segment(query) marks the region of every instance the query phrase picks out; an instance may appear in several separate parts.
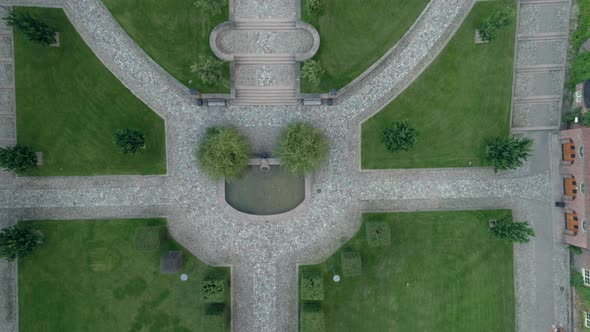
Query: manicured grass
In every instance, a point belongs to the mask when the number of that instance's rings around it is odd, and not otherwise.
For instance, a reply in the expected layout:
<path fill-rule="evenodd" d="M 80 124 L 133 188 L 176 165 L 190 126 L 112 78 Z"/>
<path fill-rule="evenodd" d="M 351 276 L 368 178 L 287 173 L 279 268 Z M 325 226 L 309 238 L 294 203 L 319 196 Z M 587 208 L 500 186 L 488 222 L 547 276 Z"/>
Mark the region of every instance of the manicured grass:
<path fill-rule="evenodd" d="M 323 264 L 301 267 L 299 272 L 322 271 L 325 292 L 324 300 L 320 302 L 325 314 L 326 331 L 515 331 L 515 310 L 512 245 L 492 238 L 487 225 L 489 219 L 504 215 L 510 211 L 461 211 L 457 212 L 385 213 L 367 214 L 363 215 L 363 225 L 355 237 Z M 385 222 L 391 226 L 391 245 L 383 247 L 369 247 L 365 237 L 365 225 L 371 222 Z M 362 275 L 357 277 L 343 276 L 340 260 L 341 252 L 356 251 L 360 253 L 362 261 Z M 334 272 L 342 276 L 340 283 L 332 282 Z"/>
<path fill-rule="evenodd" d="M 229 20 L 228 0 L 219 0 L 225 4 L 221 14 L 217 16 L 206 15 L 194 5 L 195 0 L 103 0 L 105 5 L 125 30 L 145 52 L 167 71 L 188 87 L 195 88 L 202 92 L 228 92 L 229 88 L 220 84 L 211 86 L 202 84 L 190 70 L 190 66 L 195 63 L 199 55 L 207 55 L 215 57 L 209 46 L 209 36 L 214 27 L 221 23 Z M 224 68 L 229 82 L 229 64 Z"/>
<path fill-rule="evenodd" d="M 333 88 L 340 89 L 353 80 L 372 65 L 392 47 L 410 27 L 429 1 L 425 0 L 322 0 L 322 9 L 319 16 L 309 16 L 305 8 L 305 0 L 302 0 L 302 20 L 311 24 L 319 31 L 321 40 L 319 52 L 314 58 L 321 62 L 326 72 L 321 81 L 319 87 L 313 87 L 306 80 L 301 80 L 301 88 L 303 92 L 327 92 Z"/>
<path fill-rule="evenodd" d="M 19 319 L 20 331 L 180 331 L 195 331 L 202 327 L 205 310 L 205 306 L 200 299 L 201 282 L 207 274 L 222 272 L 229 278 L 229 268 L 215 268 L 207 266 L 181 247 L 167 235 L 164 219 L 133 219 L 123 220 L 40 221 L 30 223 L 34 229 L 41 229 L 45 236 L 45 243 L 31 256 L 19 261 Z M 184 263 L 180 273 L 189 273 L 189 281 L 181 282 L 178 274 L 160 275 L 159 264 L 160 254 L 169 250 L 182 250 Z M 136 232 L 146 226 L 157 226 L 164 236 L 159 249 L 148 251 L 136 249 L 135 238 Z M 226 328 L 217 331 L 229 331 L 229 285 L 226 289 Z M 216 331 L 208 327 L 207 331 Z"/>
<path fill-rule="evenodd" d="M 363 124 L 362 131 L 362 169 L 452 167 L 483 166 L 486 140 L 496 136 L 507 135 L 509 131 L 514 49 L 515 21 L 509 26 L 498 31 L 497 39 L 488 44 L 474 45 L 474 32 L 477 25 L 495 9 L 507 5 L 508 0 L 489 2 L 478 2 L 462 26 L 446 48 L 430 66 L 410 87 L 379 113 Z M 411 151 L 398 153 L 389 153 L 381 142 L 383 130 L 395 120 L 407 120 L 415 126 L 420 134 L 418 142 Z"/>
<path fill-rule="evenodd" d="M 43 166 L 28 173 L 28 175 L 87 175 L 110 174 L 157 174 L 166 172 L 165 132 L 164 121 L 131 93 L 96 57 L 77 33 L 61 9 L 19 8 L 36 14 L 59 31 L 61 44 L 59 48 L 39 46 L 28 41 L 24 35 L 16 30 L 14 34 L 16 73 L 16 90 L 18 143 L 30 146 L 36 151 L 43 151 Z M 134 155 L 123 155 L 117 151 L 113 139 L 116 130 L 126 128 L 138 129 L 145 134 L 147 148 Z"/>

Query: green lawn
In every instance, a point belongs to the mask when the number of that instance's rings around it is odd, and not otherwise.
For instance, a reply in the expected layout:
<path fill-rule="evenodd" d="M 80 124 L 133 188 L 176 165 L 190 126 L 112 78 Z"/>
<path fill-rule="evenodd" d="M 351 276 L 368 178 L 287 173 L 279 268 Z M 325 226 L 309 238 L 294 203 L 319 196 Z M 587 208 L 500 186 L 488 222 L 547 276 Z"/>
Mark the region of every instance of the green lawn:
<path fill-rule="evenodd" d="M 488 2 L 478 2 L 460 29 L 443 52 L 411 86 L 383 110 L 362 125 L 362 169 L 454 167 L 479 166 L 485 165 L 484 154 L 486 140 L 492 137 L 509 134 L 514 48 L 515 22 L 498 32 L 497 39 L 488 44 L 474 45 L 474 31 L 479 22 L 491 13 L 493 9 L 505 6 L 508 0 Z M 382 132 L 392 121 L 408 119 L 420 133 L 417 143 L 410 152 L 389 153 L 381 142 Z"/>
<path fill-rule="evenodd" d="M 318 87 L 313 87 L 306 81 L 302 79 L 301 88 L 303 92 L 327 92 L 333 88 L 340 89 L 357 77 L 372 65 L 392 47 L 410 27 L 429 1 L 423 0 L 322 0 L 322 9 L 319 16 L 309 16 L 305 7 L 305 0 L 302 0 L 302 20 L 312 24 L 319 32 L 321 41 L 319 53 L 313 58 L 321 62 L 326 71 Z"/>
<path fill-rule="evenodd" d="M 325 290 L 324 300 L 320 302 L 325 316 L 326 331 L 439 331 L 515 331 L 515 310 L 512 245 L 492 238 L 487 226 L 488 219 L 504 215 L 510 211 L 461 211 L 455 212 L 386 213 L 364 214 L 363 225 L 356 236 L 324 263 L 314 266 L 302 266 L 299 272 L 321 271 Z M 391 226 L 391 245 L 384 247 L 369 247 L 365 238 L 365 225 L 371 222 L 383 222 Z M 362 275 L 355 277 L 347 277 L 342 274 L 340 259 L 342 251 L 360 251 L 362 262 Z M 332 277 L 335 272 L 343 277 L 339 283 L 332 282 Z"/>
<path fill-rule="evenodd" d="M 24 35 L 16 30 L 14 34 L 16 73 L 17 128 L 19 144 L 31 146 L 34 150 L 43 152 L 43 166 L 26 174 L 31 175 L 86 175 L 119 174 L 158 174 L 166 172 L 165 132 L 164 121 L 137 98 L 99 61 L 77 33 L 61 9 L 19 8 L 36 14 L 60 32 L 61 47 L 57 48 L 39 46 L 28 41 Z M 118 152 L 113 142 L 113 135 L 117 129 L 132 128 L 140 130 L 145 134 L 147 148 L 134 155 L 123 155 Z"/>
<path fill-rule="evenodd" d="M 200 301 L 200 289 L 202 278 L 210 273 L 225 273 L 229 279 L 229 269 L 208 267 L 167 236 L 165 219 L 134 219 L 129 220 L 98 220 L 25 222 L 42 231 L 46 238 L 44 244 L 31 256 L 19 261 L 19 319 L 20 331 L 171 331 L 182 332 L 204 330 L 205 305 Z M 165 250 L 182 250 L 184 263 L 181 272 L 190 274 L 187 282 L 181 282 L 179 274 L 163 275 L 159 273 L 159 256 Z M 146 226 L 157 226 L 165 236 L 161 242 L 160 249 L 149 251 L 138 251 L 135 246 L 136 231 Z M 229 312 L 226 308 L 225 329 L 206 329 L 208 331 L 229 331 Z M 229 303 L 229 288 L 226 286 L 226 303 Z"/>
<path fill-rule="evenodd" d="M 229 92 L 229 88 L 219 84 L 212 86 L 202 84 L 190 70 L 190 66 L 195 63 L 199 55 L 205 55 L 214 56 L 209 45 L 209 36 L 214 27 L 221 23 L 229 20 L 228 0 L 214 0 L 224 2 L 222 14 L 215 16 L 205 14 L 194 5 L 195 0 L 102 0 L 106 6 L 125 30 L 145 52 L 167 71 L 188 87 L 195 88 L 202 92 Z M 225 72 L 229 82 L 229 64 L 225 64 Z"/>

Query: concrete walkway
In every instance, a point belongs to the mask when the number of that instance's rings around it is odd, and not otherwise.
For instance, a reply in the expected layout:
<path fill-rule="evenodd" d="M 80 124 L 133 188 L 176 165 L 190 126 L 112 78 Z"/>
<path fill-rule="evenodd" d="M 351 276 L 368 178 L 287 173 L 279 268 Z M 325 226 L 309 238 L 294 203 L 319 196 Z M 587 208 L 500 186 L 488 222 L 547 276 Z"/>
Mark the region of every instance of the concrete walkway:
<path fill-rule="evenodd" d="M 403 210 L 485 208 L 513 208 L 518 216 L 535 223 L 534 207 L 550 205 L 550 174 L 547 167 L 530 164 L 516 171 L 495 174 L 489 169 L 396 170 L 377 172 L 360 172 L 360 122 L 379 110 L 408 86 L 441 51 L 473 6 L 473 0 L 434 0 L 394 50 L 390 58 L 355 87 L 337 106 L 308 108 L 299 106 L 265 107 L 247 107 L 231 106 L 221 111 L 193 105 L 185 88 L 156 64 L 128 37 L 99 0 L 1 0 L 0 4 L 43 5 L 62 6 L 75 27 L 102 62 L 135 94 L 166 120 L 168 176 L 108 176 L 104 177 L 0 178 L 0 212 L 10 214 L 10 220 L 145 216 L 167 216 L 171 234 L 192 253 L 212 265 L 232 265 L 232 322 L 234 331 L 293 331 L 297 329 L 297 285 L 296 264 L 318 263 L 329 256 L 347 239 L 353 236 L 360 225 L 362 211 L 372 209 Z M 312 122 L 326 133 L 331 141 L 331 155 L 328 164 L 315 175 L 311 206 L 291 218 L 259 222 L 237 219 L 223 212 L 217 201 L 216 186 L 194 163 L 194 147 L 208 125 L 233 124 L 244 130 L 256 145 L 273 146 L 278 133 L 285 124 L 295 120 Z M 535 320 L 536 312 L 523 310 L 535 302 L 532 286 L 523 280 L 534 274 L 535 266 L 528 263 L 532 246 L 515 247 L 516 264 L 518 320 L 525 322 Z M 235 4 L 245 8 L 237 13 L 246 17 L 292 16 L 291 12 L 276 4 L 292 1 L 236 0 Z M 2 311 L 0 330 L 17 325 L 15 316 Z M 1 288 L 0 297 L 16 300 L 14 284 Z M 547 155 L 547 144 L 536 145 L 535 155 Z M 519 323 L 519 331 L 535 331 L 530 327 Z"/>

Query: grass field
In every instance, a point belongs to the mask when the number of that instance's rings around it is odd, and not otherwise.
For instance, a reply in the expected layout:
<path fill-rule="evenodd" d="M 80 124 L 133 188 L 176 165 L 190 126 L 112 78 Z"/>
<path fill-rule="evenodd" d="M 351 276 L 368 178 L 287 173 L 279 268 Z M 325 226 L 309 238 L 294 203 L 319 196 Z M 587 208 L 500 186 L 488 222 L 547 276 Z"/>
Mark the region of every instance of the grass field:
<path fill-rule="evenodd" d="M 334 255 L 322 264 L 301 267 L 299 272 L 321 271 L 324 284 L 324 300 L 320 302 L 325 316 L 326 331 L 439 331 L 515 331 L 515 310 L 512 245 L 492 238 L 487 226 L 488 219 L 504 215 L 510 211 L 460 211 L 456 212 L 437 212 L 364 214 L 361 230 Z M 370 248 L 365 237 L 365 226 L 373 221 L 390 224 L 391 234 L 390 246 Z M 343 276 L 340 260 L 340 253 L 351 250 L 360 252 L 362 263 L 362 275 L 355 277 Z M 332 282 L 332 277 L 335 272 L 343 277 L 339 283 Z"/>
<path fill-rule="evenodd" d="M 60 32 L 61 47 L 57 48 L 39 46 L 28 41 L 24 35 L 16 30 L 14 34 L 16 73 L 17 129 L 19 144 L 31 146 L 34 150 L 43 152 L 43 166 L 29 172 L 28 175 L 88 175 L 111 174 L 157 174 L 166 172 L 165 132 L 164 121 L 131 93 L 96 57 L 77 33 L 61 9 L 19 8 L 36 14 Z M 132 128 L 140 130 L 145 134 L 147 148 L 134 155 L 121 155 L 112 141 L 116 129 Z"/>
<path fill-rule="evenodd" d="M 221 15 L 213 16 L 202 13 L 194 4 L 195 0 L 102 0 L 106 6 L 124 29 L 147 54 L 172 75 L 188 87 L 195 88 L 202 92 L 229 92 L 229 88 L 219 84 L 212 86 L 202 84 L 190 71 L 190 67 L 197 59 L 199 55 L 207 55 L 214 56 L 209 45 L 209 37 L 211 32 L 216 25 L 229 20 L 228 0 L 221 0 L 224 4 Z M 229 82 L 229 64 L 225 64 L 225 71 Z"/>
<path fill-rule="evenodd" d="M 478 2 L 462 26 L 446 48 L 438 57 L 412 85 L 383 110 L 362 125 L 362 169 L 453 167 L 485 166 L 484 153 L 486 140 L 496 136 L 507 135 L 509 131 L 514 49 L 515 24 L 514 19 L 510 26 L 499 31 L 497 39 L 488 44 L 474 45 L 474 32 L 478 23 L 495 9 L 506 5 L 508 1 Z M 413 124 L 420 134 L 418 141 L 411 151 L 393 154 L 387 151 L 381 141 L 383 129 L 395 120 L 408 120 Z"/>
<path fill-rule="evenodd" d="M 20 331 L 66 331 L 71 332 L 102 331 L 174 331 L 178 332 L 199 331 L 205 315 L 205 306 L 200 300 L 200 288 L 203 277 L 212 272 L 223 272 L 229 279 L 229 269 L 208 267 L 167 236 L 164 219 L 134 219 L 130 220 L 112 220 L 50 221 L 26 222 L 45 234 L 45 243 L 31 256 L 19 261 L 19 319 Z M 159 269 L 159 258 L 161 253 L 168 250 L 182 250 L 184 263 L 181 272 L 190 274 L 187 282 L 181 282 L 179 274 L 161 275 Z M 161 241 L 160 250 L 140 251 L 136 249 L 135 237 L 137 230 L 147 226 L 156 226 L 167 237 Z M 217 331 L 229 331 L 229 310 L 226 310 L 226 328 Z M 229 305 L 229 288 L 226 288 L 226 304 Z M 208 328 L 208 332 L 217 330 Z"/>
<path fill-rule="evenodd" d="M 322 0 L 322 9 L 319 16 L 310 16 L 305 9 L 305 0 L 302 0 L 302 20 L 314 25 L 320 34 L 321 43 L 319 53 L 313 58 L 321 62 L 326 71 L 318 88 L 314 87 L 302 78 L 301 85 L 302 92 L 327 92 L 333 88 L 340 89 L 353 80 L 367 69 L 389 50 L 398 41 L 414 22 L 429 1 L 425 0 Z"/>

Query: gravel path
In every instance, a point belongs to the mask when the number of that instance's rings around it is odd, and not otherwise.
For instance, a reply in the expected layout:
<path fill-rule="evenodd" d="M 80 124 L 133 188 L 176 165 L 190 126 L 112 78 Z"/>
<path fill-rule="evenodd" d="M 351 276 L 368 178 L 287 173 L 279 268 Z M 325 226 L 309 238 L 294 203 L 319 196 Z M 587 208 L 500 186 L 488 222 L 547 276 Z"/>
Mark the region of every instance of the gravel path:
<path fill-rule="evenodd" d="M 185 88 L 157 65 L 128 37 L 99 0 L 64 0 L 63 7 L 76 28 L 101 61 L 135 94 L 166 120 L 167 134 L 168 176 L 125 176 L 49 178 L 0 178 L 0 213 L 13 213 L 12 221 L 43 218 L 64 219 L 101 217 L 166 216 L 173 236 L 192 253 L 212 265 L 232 265 L 232 322 L 234 331 L 292 331 L 297 329 L 297 282 L 296 265 L 321 262 L 355 233 L 360 225 L 362 211 L 380 208 L 387 210 L 419 210 L 433 208 L 494 208 L 505 207 L 523 210 L 523 219 L 530 204 L 546 206 L 551 202 L 549 169 L 531 163 L 517 171 L 495 174 L 489 169 L 462 169 L 359 171 L 360 124 L 400 93 L 421 73 L 443 48 L 464 19 L 473 4 L 473 0 L 434 0 L 387 60 L 361 82 L 334 107 L 229 107 L 221 110 L 193 106 Z M 232 123 L 254 137 L 255 149 L 268 146 L 261 137 L 273 141 L 281 127 L 294 120 L 309 121 L 322 128 L 331 140 L 330 162 L 314 177 L 311 206 L 289 219 L 279 219 L 262 222 L 239 219 L 224 213 L 219 204 L 215 183 L 211 181 L 195 166 L 193 148 L 207 126 Z M 524 285 L 516 290 L 518 306 L 527 305 L 534 294 Z M 0 4 L 43 5 L 43 0 L 3 0 Z M 517 279 L 536 268 L 524 263 L 517 266 Z M 239 2 L 244 6 L 254 2 L 259 6 L 282 3 L 250 0 Z M 536 148 L 536 155 L 547 156 L 547 144 Z M 0 329 L 17 323 L 7 318 Z M 246 16 L 257 17 L 271 14 L 253 12 Z M 528 257 L 517 247 L 515 257 Z M 15 288 L 2 287 L 3 296 Z M 280 14 L 278 7 L 266 6 Z M 535 315 L 523 310 L 522 315 Z"/>

